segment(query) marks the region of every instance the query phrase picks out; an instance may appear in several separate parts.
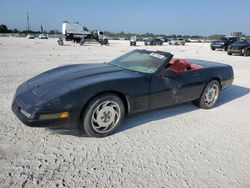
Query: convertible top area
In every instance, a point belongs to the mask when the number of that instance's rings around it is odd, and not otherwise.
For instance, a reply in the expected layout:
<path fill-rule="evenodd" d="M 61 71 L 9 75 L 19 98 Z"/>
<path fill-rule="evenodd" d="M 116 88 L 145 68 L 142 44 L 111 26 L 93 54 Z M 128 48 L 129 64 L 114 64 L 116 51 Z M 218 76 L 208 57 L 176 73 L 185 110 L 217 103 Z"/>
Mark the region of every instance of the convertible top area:
<path fill-rule="evenodd" d="M 194 70 L 202 68 L 202 66 L 195 64 L 189 63 L 187 60 L 183 59 L 172 59 L 169 63 L 169 68 L 167 68 L 175 72 L 183 72 L 187 71 Z"/>

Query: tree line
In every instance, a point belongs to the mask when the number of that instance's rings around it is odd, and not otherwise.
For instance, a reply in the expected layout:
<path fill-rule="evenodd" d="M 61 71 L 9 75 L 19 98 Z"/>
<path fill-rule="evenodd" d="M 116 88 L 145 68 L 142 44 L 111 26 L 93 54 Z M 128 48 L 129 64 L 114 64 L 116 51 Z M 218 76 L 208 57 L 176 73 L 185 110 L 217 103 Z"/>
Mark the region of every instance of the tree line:
<path fill-rule="evenodd" d="M 167 38 L 176 38 L 195 39 L 201 39 L 210 40 L 219 39 L 226 36 L 227 35 L 216 34 L 207 36 L 197 35 L 178 35 L 174 34 L 170 35 L 160 34 L 146 33 L 142 34 L 138 33 L 127 33 L 122 31 L 120 32 L 114 32 L 104 31 L 104 35 L 113 38 L 123 38 L 128 39 L 133 36 L 137 36 L 139 38 L 154 38 L 158 37 Z M 42 33 L 41 31 L 25 30 L 23 30 L 21 31 L 15 28 L 13 29 L 9 29 L 6 25 L 2 24 L 0 24 L 0 33 L 27 33 L 34 34 L 38 34 Z M 241 32 L 235 32 L 231 33 L 232 36 L 236 36 L 240 38 L 242 37 L 246 37 L 249 38 L 246 35 Z M 56 30 L 50 30 L 49 32 L 43 31 L 43 33 L 44 33 L 51 34 L 60 34 L 62 33 Z"/>
<path fill-rule="evenodd" d="M 126 33 L 122 31 L 122 32 L 115 33 L 115 32 L 104 31 L 104 34 L 107 36 L 114 38 L 129 38 L 133 36 L 137 36 L 137 38 L 159 38 L 157 37 L 166 38 L 177 38 L 194 39 L 218 39 L 226 36 L 227 35 L 216 34 L 208 36 L 196 35 L 178 35 L 174 34 L 170 35 L 160 34 L 146 33 L 142 34 L 134 33 Z"/>
<path fill-rule="evenodd" d="M 40 31 L 28 30 L 19 30 L 15 28 L 14 29 L 10 29 L 4 24 L 0 24 L 0 33 L 24 33 L 35 34 L 39 34 L 43 32 Z M 50 30 L 49 32 L 45 31 L 43 33 L 54 34 L 60 34 L 62 33 L 56 30 Z"/>

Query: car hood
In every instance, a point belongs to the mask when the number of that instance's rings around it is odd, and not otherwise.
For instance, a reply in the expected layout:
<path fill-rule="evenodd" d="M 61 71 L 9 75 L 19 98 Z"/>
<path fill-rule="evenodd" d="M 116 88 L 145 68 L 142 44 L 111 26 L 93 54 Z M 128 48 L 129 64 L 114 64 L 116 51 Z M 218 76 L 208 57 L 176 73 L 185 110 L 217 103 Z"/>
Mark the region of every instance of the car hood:
<path fill-rule="evenodd" d="M 249 44 L 243 43 L 234 43 L 229 46 L 234 47 L 244 47 L 248 45 Z"/>
<path fill-rule="evenodd" d="M 40 98 L 53 91 L 62 89 L 66 90 L 70 90 L 70 83 L 76 81 L 82 81 L 82 85 L 84 86 L 84 79 L 92 77 L 95 79 L 98 77 L 102 77 L 105 78 L 109 77 L 118 72 L 126 71 L 128 70 L 123 69 L 107 63 L 102 63 L 104 64 L 87 64 L 73 65 L 69 65 L 61 67 L 56 68 L 43 73 L 27 81 L 29 89 L 31 90 L 33 94 Z"/>

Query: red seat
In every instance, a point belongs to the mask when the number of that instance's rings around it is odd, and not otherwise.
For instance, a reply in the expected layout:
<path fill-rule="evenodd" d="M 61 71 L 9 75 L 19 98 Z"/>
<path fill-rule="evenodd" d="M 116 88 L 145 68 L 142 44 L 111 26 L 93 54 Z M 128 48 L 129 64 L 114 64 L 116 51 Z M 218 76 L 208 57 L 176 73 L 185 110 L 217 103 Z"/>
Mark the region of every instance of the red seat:
<path fill-rule="evenodd" d="M 175 59 L 173 63 L 172 61 L 169 67 L 169 69 L 175 72 L 183 72 L 187 71 L 187 68 L 191 65 L 189 64 L 184 60 L 178 59 L 176 61 Z"/>
<path fill-rule="evenodd" d="M 181 59 L 172 59 L 172 61 L 171 59 L 169 63 L 169 67 L 168 69 L 173 71 L 176 72 L 183 72 L 191 70 L 199 69 L 203 67 L 202 66 L 194 64 L 191 64 L 186 61 L 187 60 Z"/>

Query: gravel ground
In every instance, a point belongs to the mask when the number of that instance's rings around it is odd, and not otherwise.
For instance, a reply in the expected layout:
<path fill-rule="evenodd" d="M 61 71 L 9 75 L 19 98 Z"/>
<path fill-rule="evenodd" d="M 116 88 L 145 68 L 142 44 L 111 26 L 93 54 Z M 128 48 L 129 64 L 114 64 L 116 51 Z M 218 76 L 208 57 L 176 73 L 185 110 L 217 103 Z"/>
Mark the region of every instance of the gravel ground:
<path fill-rule="evenodd" d="M 146 47 L 140 42 L 137 47 L 130 47 L 128 41 L 111 41 L 110 46 L 101 46 L 97 44 L 88 44 L 81 46 L 69 42 L 64 46 L 58 46 L 55 39 L 43 40 L 30 40 L 23 38 L 0 38 L 0 127 L 0 187 L 227 187 L 250 187 L 250 78 L 250 57 L 230 56 L 221 51 L 211 51 L 208 44 L 188 44 L 184 46 L 169 46 L 165 44 L 159 47 Z M 209 110 L 200 109 L 189 103 L 173 107 L 137 115 L 126 119 L 121 128 L 116 134 L 105 138 L 89 138 L 84 135 L 71 132 L 54 132 L 48 129 L 40 128 L 31 128 L 24 125 L 14 116 L 10 109 L 13 95 L 17 86 L 29 78 L 49 69 L 62 65 L 76 63 L 101 63 L 112 59 L 135 48 L 142 48 L 168 51 L 179 57 L 194 58 L 215 61 L 232 65 L 235 73 L 235 80 L 233 85 L 222 93 L 216 108 Z"/>

